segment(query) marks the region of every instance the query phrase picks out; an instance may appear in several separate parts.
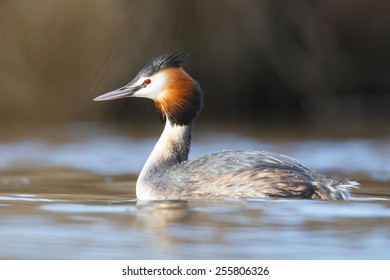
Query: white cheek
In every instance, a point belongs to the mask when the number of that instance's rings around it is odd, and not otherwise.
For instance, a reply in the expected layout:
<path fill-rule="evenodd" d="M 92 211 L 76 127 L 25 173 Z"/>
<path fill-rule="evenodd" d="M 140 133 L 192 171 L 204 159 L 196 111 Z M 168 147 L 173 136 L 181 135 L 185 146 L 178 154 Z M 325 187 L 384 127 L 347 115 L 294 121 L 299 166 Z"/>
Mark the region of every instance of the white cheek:
<path fill-rule="evenodd" d="M 159 73 L 150 77 L 151 83 L 149 84 L 145 87 L 136 92 L 133 96 L 134 97 L 138 97 L 147 98 L 155 100 L 161 95 L 165 88 L 166 80 L 163 74 Z M 147 78 L 142 78 L 139 83 L 140 84 Z"/>

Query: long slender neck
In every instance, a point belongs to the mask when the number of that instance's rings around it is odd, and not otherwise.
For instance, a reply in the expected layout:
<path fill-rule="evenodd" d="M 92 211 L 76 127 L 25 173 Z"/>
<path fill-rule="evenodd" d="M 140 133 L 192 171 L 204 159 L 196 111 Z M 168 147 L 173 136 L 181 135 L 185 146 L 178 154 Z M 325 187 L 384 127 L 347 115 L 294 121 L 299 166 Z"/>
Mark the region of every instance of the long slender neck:
<path fill-rule="evenodd" d="M 148 175 L 154 174 L 159 171 L 163 171 L 179 163 L 187 160 L 190 149 L 192 133 L 192 121 L 187 125 L 173 125 L 167 118 L 164 130 L 153 150 L 146 162 L 140 174 L 138 181 L 145 180 Z"/>

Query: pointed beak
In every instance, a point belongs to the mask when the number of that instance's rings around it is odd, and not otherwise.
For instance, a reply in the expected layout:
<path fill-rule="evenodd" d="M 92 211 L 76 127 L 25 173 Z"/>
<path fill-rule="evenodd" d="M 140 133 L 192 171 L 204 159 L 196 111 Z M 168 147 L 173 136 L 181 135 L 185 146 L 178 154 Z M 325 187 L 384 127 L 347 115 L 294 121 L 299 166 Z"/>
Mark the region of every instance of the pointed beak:
<path fill-rule="evenodd" d="M 140 89 L 144 86 L 140 85 L 141 86 L 135 86 L 127 85 L 125 86 L 110 92 L 104 94 L 97 97 L 92 100 L 97 101 L 104 101 L 118 99 L 123 98 L 130 97 Z"/>

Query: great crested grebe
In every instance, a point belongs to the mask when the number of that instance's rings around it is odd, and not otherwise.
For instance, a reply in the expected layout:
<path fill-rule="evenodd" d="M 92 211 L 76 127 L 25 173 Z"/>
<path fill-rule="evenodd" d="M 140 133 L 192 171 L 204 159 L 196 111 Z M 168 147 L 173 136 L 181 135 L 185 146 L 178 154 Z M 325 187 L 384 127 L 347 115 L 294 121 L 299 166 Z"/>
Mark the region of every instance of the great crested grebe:
<path fill-rule="evenodd" d="M 306 167 L 293 158 L 284 155 L 261 151 L 223 151 L 207 155 L 192 161 L 187 161 L 191 143 L 193 122 L 202 108 L 203 92 L 198 83 L 189 76 L 182 68 L 188 58 L 188 53 L 171 53 L 152 58 L 140 71 L 135 78 L 125 86 L 97 97 L 93 101 L 103 101 L 129 97 L 140 97 L 152 99 L 161 118 L 165 125 L 163 132 L 146 162 L 138 178 L 136 186 L 136 195 L 139 200 L 171 200 L 197 198 L 257 198 L 268 199 L 272 198 L 305 199 L 350 199 L 350 189 L 359 184 L 352 181 L 342 181 L 328 178 Z"/>

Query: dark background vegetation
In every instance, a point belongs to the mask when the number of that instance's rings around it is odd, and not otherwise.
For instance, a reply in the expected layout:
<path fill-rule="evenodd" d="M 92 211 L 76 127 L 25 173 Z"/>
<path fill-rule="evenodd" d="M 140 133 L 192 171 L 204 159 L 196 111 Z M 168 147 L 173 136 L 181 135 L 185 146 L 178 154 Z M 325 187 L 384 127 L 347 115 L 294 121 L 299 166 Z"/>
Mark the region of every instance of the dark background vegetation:
<path fill-rule="evenodd" d="M 242 122 L 290 124 L 371 125 L 375 123 L 388 123 L 390 115 L 390 0 L 298 0 L 292 1 L 268 0 L 217 0 L 213 1 L 157 0 L 153 1 L 105 0 L 84 1 L 72 0 L 0 0 L 0 121 L 5 122 L 41 122 L 147 120 L 157 121 L 151 101 L 131 99 L 98 103 L 91 101 L 96 96 L 125 84 L 132 78 L 150 57 L 170 51 L 185 50 L 192 56 L 185 69 L 200 82 L 207 95 L 201 120 L 208 122 Z"/>

